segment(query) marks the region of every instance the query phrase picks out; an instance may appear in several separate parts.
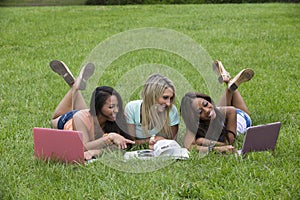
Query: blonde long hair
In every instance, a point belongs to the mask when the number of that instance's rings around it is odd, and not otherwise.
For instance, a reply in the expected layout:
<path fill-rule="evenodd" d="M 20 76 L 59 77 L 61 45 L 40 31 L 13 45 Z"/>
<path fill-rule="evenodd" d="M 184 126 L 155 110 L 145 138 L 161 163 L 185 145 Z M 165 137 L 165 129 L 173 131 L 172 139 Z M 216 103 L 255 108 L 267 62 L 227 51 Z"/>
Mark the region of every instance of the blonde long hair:
<path fill-rule="evenodd" d="M 161 133 L 166 134 L 169 138 L 172 134 L 170 125 L 169 113 L 175 101 L 175 88 L 172 81 L 166 77 L 160 74 L 151 74 L 145 83 L 141 92 L 141 96 L 143 100 L 142 106 L 141 111 L 142 109 L 142 122 L 143 132 L 148 135 L 148 130 L 155 128 Z M 156 107 L 156 101 L 162 96 L 164 92 L 168 88 L 172 88 L 174 95 L 171 101 L 171 105 L 167 107 L 165 111 L 161 113 L 158 113 Z"/>

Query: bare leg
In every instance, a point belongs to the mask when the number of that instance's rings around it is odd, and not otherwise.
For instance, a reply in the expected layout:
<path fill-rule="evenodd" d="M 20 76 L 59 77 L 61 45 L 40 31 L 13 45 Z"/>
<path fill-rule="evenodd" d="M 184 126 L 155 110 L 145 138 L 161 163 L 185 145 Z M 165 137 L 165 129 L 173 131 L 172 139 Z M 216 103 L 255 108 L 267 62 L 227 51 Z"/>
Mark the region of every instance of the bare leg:
<path fill-rule="evenodd" d="M 52 118 L 51 123 L 52 127 L 57 128 L 57 123 L 61 115 L 65 114 L 67 112 L 74 110 L 78 110 L 87 109 L 87 106 L 81 93 L 80 90 L 84 90 L 86 85 L 86 82 L 90 76 L 92 76 L 95 67 L 93 64 L 89 63 L 82 69 L 79 75 L 74 84 L 70 85 L 70 89 L 61 101 L 56 108 Z M 61 68 L 68 69 L 66 65 L 61 65 L 57 68 L 61 71 Z"/>
<path fill-rule="evenodd" d="M 70 89 L 58 105 L 55 110 L 53 115 L 52 119 L 55 119 L 64 114 L 67 112 L 77 109 L 76 110 L 86 109 L 87 107 L 81 92 L 73 87 L 70 88 Z"/>
<path fill-rule="evenodd" d="M 232 79 L 229 81 L 224 81 L 224 82 L 227 86 L 225 91 L 220 100 L 218 104 L 218 106 L 232 106 L 236 108 L 238 108 L 249 114 L 249 111 L 242 97 L 237 89 L 240 84 L 244 82 L 248 81 L 253 77 L 254 73 L 252 69 L 244 69 Z"/>
<path fill-rule="evenodd" d="M 56 108 L 52 117 L 51 124 L 54 128 L 57 128 L 57 123 L 59 119 L 59 117 L 67 112 L 74 110 L 80 110 L 88 108 L 81 93 L 78 89 L 72 86 L 70 89 L 61 101 Z"/>
<path fill-rule="evenodd" d="M 218 104 L 218 106 L 232 106 L 240 109 L 244 111 L 248 114 L 249 114 L 249 111 L 241 95 L 238 90 L 236 90 L 232 91 L 226 88 L 225 92 L 222 96 Z"/>

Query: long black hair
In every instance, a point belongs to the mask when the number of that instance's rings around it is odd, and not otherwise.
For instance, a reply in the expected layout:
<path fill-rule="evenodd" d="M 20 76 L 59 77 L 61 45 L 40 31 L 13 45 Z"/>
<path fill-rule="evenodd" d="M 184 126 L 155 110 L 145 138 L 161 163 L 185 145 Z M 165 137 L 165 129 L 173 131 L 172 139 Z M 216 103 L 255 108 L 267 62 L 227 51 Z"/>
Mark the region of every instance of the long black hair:
<path fill-rule="evenodd" d="M 116 121 L 106 121 L 103 130 L 105 133 L 114 132 L 118 133 L 126 138 L 131 139 L 130 135 L 128 133 L 127 128 L 127 124 L 125 118 L 122 99 L 119 93 L 109 86 L 101 86 L 96 88 L 93 92 L 90 103 L 90 111 L 89 111 L 92 116 L 98 116 L 102 114 L 102 108 L 104 105 L 107 99 L 113 95 L 117 97 L 119 109 L 117 110 L 119 111 L 116 116 Z M 96 131 L 95 130 L 95 135 L 97 135 Z"/>
<path fill-rule="evenodd" d="M 185 95 L 182 99 L 180 108 L 180 112 L 187 129 L 193 133 L 195 134 L 196 139 L 202 137 L 212 140 L 224 142 L 225 141 L 225 137 L 226 131 L 224 127 L 225 125 L 225 115 L 221 113 L 219 109 L 217 108 L 216 107 L 213 101 L 210 96 L 201 93 L 195 92 L 189 92 L 185 94 Z M 212 120 L 208 121 L 204 120 L 200 120 L 200 115 L 197 111 L 197 110 L 192 107 L 192 101 L 197 98 L 202 98 L 211 103 L 213 106 L 216 113 L 216 118 Z"/>

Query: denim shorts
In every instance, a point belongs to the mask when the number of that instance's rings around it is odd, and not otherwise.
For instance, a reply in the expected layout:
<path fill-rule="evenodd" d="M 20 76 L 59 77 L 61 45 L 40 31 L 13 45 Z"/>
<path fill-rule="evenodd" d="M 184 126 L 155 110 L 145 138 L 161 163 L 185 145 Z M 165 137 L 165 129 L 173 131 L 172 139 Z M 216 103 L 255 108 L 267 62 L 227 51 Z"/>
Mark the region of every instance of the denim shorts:
<path fill-rule="evenodd" d="M 64 129 L 64 125 L 71 119 L 72 119 L 74 114 L 79 111 L 77 110 L 74 110 L 70 111 L 64 114 L 59 118 L 57 126 L 58 129 L 62 129 L 62 130 Z"/>

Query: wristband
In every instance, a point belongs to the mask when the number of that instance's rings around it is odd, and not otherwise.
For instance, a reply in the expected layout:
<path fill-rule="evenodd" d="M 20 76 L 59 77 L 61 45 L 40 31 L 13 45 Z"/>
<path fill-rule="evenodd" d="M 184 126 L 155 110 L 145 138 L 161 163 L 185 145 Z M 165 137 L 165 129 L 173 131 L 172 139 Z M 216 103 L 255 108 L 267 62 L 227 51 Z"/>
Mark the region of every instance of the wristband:
<path fill-rule="evenodd" d="M 215 142 L 211 141 L 210 140 L 210 145 L 208 147 L 208 152 L 209 152 L 213 151 L 215 146 Z"/>
<path fill-rule="evenodd" d="M 231 133 L 235 136 L 233 137 L 236 137 L 236 133 L 234 133 L 234 132 L 230 130 L 226 130 L 228 134 L 229 133 Z"/>

